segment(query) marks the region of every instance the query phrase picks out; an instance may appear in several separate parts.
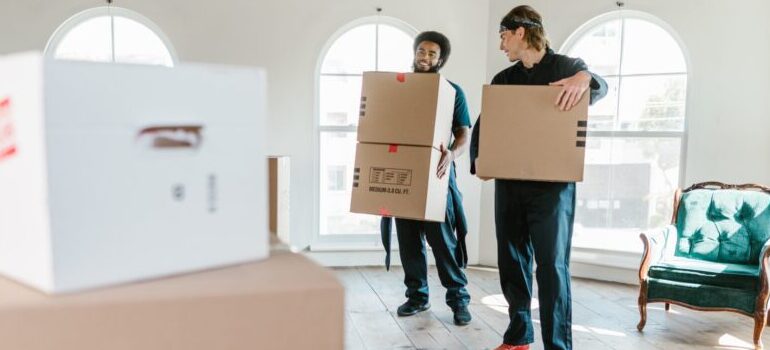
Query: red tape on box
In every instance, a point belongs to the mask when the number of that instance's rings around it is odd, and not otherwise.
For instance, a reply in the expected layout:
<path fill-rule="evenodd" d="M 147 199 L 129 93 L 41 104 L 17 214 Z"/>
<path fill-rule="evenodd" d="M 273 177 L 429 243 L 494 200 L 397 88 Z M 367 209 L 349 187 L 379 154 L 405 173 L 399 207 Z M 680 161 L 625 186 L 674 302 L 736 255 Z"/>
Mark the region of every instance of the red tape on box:
<path fill-rule="evenodd" d="M 5 149 L 0 150 L 0 161 L 1 161 L 12 156 L 16 154 L 17 148 L 13 145 Z"/>
<path fill-rule="evenodd" d="M 389 146 L 388 152 L 391 153 L 397 153 L 398 151 L 398 145 L 392 144 Z"/>
<path fill-rule="evenodd" d="M 11 101 L 10 97 L 6 97 L 0 100 L 0 161 L 4 160 L 11 157 L 17 153 L 17 149 L 15 139 L 15 132 L 11 117 L 10 111 Z"/>
<path fill-rule="evenodd" d="M 397 81 L 401 82 L 401 83 L 405 82 L 406 78 L 406 77 L 405 73 L 397 73 L 396 76 Z"/>
<path fill-rule="evenodd" d="M 392 216 L 390 211 L 387 209 L 383 207 L 379 209 L 379 212 L 380 216 Z"/>

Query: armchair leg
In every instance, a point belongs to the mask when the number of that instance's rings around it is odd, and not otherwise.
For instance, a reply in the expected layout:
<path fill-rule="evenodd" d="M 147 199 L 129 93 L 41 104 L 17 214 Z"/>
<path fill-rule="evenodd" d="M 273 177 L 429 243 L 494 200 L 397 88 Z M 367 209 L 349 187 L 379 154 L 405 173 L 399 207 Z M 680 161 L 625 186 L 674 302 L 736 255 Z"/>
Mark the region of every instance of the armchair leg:
<path fill-rule="evenodd" d="M 767 315 L 765 310 L 757 310 L 754 315 L 755 324 L 753 338 L 755 349 L 759 350 L 763 349 L 763 345 L 761 339 L 762 332 L 764 328 L 767 321 Z"/>
<path fill-rule="evenodd" d="M 637 326 L 638 331 L 642 331 L 646 324 L 647 308 L 646 301 L 644 302 L 640 300 L 639 303 L 640 320 Z"/>
<path fill-rule="evenodd" d="M 670 309 L 670 303 L 665 303 L 665 311 L 669 311 Z"/>
<path fill-rule="evenodd" d="M 637 326 L 638 331 L 641 332 L 646 324 L 647 314 L 647 288 L 646 281 L 643 281 L 640 289 L 640 293 L 638 299 L 638 306 L 640 314 L 640 320 Z"/>

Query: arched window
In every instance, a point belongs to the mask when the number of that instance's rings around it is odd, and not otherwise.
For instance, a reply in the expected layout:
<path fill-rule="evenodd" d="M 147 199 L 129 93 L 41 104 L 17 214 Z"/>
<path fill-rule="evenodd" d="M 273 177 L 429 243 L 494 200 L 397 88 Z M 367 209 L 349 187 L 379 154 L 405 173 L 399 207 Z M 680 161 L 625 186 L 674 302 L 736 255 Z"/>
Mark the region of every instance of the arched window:
<path fill-rule="evenodd" d="M 663 21 L 641 12 L 623 10 L 597 17 L 578 29 L 565 43 L 561 51 L 570 56 L 583 58 L 592 70 L 606 78 L 610 91 L 605 98 L 589 109 L 589 134 L 586 151 L 585 180 L 578 185 L 574 240 L 576 246 L 617 250 L 639 250 L 641 246 L 638 236 L 640 230 L 667 225 L 671 220 L 673 191 L 678 187 L 683 176 L 685 137 L 686 94 L 688 76 L 686 59 L 682 47 L 673 32 Z"/>
<path fill-rule="evenodd" d="M 131 63 L 173 66 L 176 61 L 176 56 L 170 43 L 160 29 L 149 20 L 136 12 L 121 8 L 109 6 L 90 9 L 77 14 L 66 21 L 55 31 L 46 48 L 46 55 L 56 59 L 81 60 L 89 61 Z"/>
<path fill-rule="evenodd" d="M 402 22 L 392 18 L 378 16 L 360 19 L 340 29 L 330 40 L 322 54 L 318 78 L 319 173 L 318 182 L 319 195 L 318 215 L 319 233 L 322 238 L 343 235 L 341 241 L 350 242 L 359 239 L 368 242 L 379 232 L 379 219 L 371 215 L 353 214 L 349 212 L 352 186 L 354 159 L 362 79 L 362 73 L 366 71 L 390 71 L 405 72 L 411 70 L 413 56 L 412 43 L 417 30 Z"/>

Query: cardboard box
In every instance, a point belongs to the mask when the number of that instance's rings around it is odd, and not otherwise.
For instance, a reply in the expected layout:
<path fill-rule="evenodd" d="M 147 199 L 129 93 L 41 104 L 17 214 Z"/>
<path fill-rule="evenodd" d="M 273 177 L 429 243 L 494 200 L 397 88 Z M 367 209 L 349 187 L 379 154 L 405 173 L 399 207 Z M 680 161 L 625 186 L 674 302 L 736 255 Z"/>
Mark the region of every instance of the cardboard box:
<path fill-rule="evenodd" d="M 268 255 L 267 178 L 264 145 L 266 82 L 262 70 L 205 65 L 180 65 L 174 68 L 134 65 L 45 60 L 39 52 L 0 57 L 0 100 L 6 101 L 4 120 L 13 122 L 13 154 L 0 160 L 0 273 L 49 293 L 68 292 L 264 258 Z"/>
<path fill-rule="evenodd" d="M 289 243 L 290 239 L 289 234 L 289 218 L 290 210 L 289 203 L 290 195 L 289 191 L 290 179 L 290 157 L 284 156 L 272 156 L 268 158 L 270 191 L 269 192 L 269 226 L 271 234 L 275 235 L 279 240 L 285 243 Z"/>
<path fill-rule="evenodd" d="M 5 279 L 0 280 L 0 348 L 19 350 L 168 350 L 173 349 L 196 350 L 226 349 L 231 350 L 278 349 L 344 349 L 344 290 L 333 273 L 311 262 L 303 256 L 285 252 L 275 252 L 268 260 L 221 269 L 77 294 L 51 297 L 35 292 Z"/>
<path fill-rule="evenodd" d="M 436 171 L 441 154 L 439 150 L 429 147 L 357 143 L 351 204 L 351 212 L 439 222 L 445 221 L 447 194 L 448 196 L 448 175 L 439 180 Z"/>
<path fill-rule="evenodd" d="M 476 163 L 476 174 L 482 178 L 512 179 L 563 182 L 583 181 L 583 174 L 589 97 L 586 92 L 578 104 L 569 111 L 560 111 L 554 103 L 561 87 L 553 86 L 492 85 L 487 85 L 483 87 L 479 153 Z"/>
<path fill-rule="evenodd" d="M 455 91 L 446 79 L 437 74 L 422 73 L 364 72 L 363 77 L 360 115 L 357 135 L 360 142 L 436 147 L 443 143 L 447 148 L 452 132 Z"/>

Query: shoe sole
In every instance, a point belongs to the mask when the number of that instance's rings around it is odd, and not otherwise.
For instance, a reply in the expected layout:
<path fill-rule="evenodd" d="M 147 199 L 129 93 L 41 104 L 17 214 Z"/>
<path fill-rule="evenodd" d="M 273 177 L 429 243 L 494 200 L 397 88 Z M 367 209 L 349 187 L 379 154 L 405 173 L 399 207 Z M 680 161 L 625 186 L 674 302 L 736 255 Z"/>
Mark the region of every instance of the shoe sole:
<path fill-rule="evenodd" d="M 454 323 L 455 325 L 460 326 L 466 326 L 470 324 L 470 321 L 464 322 L 456 321 L 455 319 Z"/>
<path fill-rule="evenodd" d="M 454 318 L 453 317 L 454 324 L 458 326 L 464 326 L 468 325 L 471 321 L 473 319 L 470 319 L 466 321 L 459 321 L 458 319 Z M 454 313 L 454 308 L 453 311 Z"/>
<path fill-rule="evenodd" d="M 426 310 L 430 309 L 430 304 L 428 304 L 419 309 L 413 313 L 403 313 L 399 311 L 397 311 L 397 315 L 403 317 L 412 316 L 420 312 L 426 311 Z"/>

